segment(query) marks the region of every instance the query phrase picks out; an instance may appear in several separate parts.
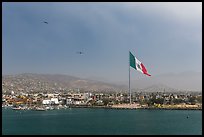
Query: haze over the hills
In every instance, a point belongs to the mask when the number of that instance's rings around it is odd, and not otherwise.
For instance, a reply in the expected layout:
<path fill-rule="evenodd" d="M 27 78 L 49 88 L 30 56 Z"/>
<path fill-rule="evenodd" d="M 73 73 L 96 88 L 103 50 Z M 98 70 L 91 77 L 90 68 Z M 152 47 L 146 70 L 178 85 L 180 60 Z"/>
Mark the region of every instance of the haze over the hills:
<path fill-rule="evenodd" d="M 39 85 L 38 82 L 44 83 L 48 83 L 48 85 L 54 85 L 58 88 L 77 89 L 77 88 L 87 90 L 101 90 L 112 91 L 110 90 L 119 91 L 128 91 L 128 85 L 127 87 L 128 82 L 120 82 L 114 81 L 116 82 L 104 81 L 99 79 L 95 80 L 91 79 L 86 79 L 72 76 L 68 75 L 56 74 L 40 74 L 26 73 L 22 73 L 24 74 L 12 75 L 3 75 L 2 78 L 3 82 L 14 81 L 12 82 L 16 85 L 21 85 L 23 82 L 26 86 L 28 84 L 32 86 L 33 85 L 34 86 Z M 183 73 L 181 74 L 171 74 L 161 75 L 157 77 L 156 76 L 149 79 L 144 78 L 131 81 L 131 89 L 135 89 L 138 90 L 142 89 L 142 91 L 151 92 L 163 91 L 163 90 L 171 92 L 184 91 L 202 91 L 201 77 L 200 73 L 192 73 L 187 76 L 185 74 L 187 73 Z M 186 77 L 181 77 L 184 76 Z"/>
<path fill-rule="evenodd" d="M 201 72 L 185 71 L 187 72 L 177 73 L 168 73 L 155 76 L 147 77 L 142 77 L 141 79 L 141 74 L 139 74 L 137 73 L 138 76 L 131 77 L 131 87 L 134 88 L 145 88 L 153 85 L 157 85 L 160 84 L 165 85 L 169 87 L 184 90 L 189 90 L 198 91 L 202 91 L 202 74 Z M 125 82 L 127 86 L 128 82 L 128 79 L 125 81 L 118 81 L 118 84 L 125 84 Z"/>

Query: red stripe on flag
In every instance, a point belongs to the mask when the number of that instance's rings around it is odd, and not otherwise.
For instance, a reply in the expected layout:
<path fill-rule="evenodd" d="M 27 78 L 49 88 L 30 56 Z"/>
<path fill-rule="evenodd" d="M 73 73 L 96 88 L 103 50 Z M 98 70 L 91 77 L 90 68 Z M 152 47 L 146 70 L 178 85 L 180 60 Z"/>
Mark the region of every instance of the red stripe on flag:
<path fill-rule="evenodd" d="M 143 73 L 149 76 L 150 76 L 152 75 L 148 74 L 146 69 L 144 65 L 141 63 L 141 65 Z"/>

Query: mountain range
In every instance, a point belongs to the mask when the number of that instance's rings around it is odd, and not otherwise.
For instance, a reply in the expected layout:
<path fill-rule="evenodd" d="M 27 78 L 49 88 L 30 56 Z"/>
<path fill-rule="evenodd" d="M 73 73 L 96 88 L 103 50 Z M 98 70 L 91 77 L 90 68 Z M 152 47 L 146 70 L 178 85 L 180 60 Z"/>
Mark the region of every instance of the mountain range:
<path fill-rule="evenodd" d="M 91 91 L 128 91 L 128 88 L 127 83 L 119 84 L 115 84 L 107 82 L 98 81 L 96 80 L 84 79 L 72 76 L 59 74 L 40 74 L 26 73 L 22 73 L 24 74 L 12 75 L 3 75 L 2 78 L 3 83 L 15 83 L 15 85 L 21 85 L 22 88 L 25 88 L 25 86 L 31 86 L 32 84 L 36 86 L 39 86 L 39 82 L 43 83 L 47 83 L 43 85 L 46 86 L 53 86 L 68 89 L 81 89 Z M 159 92 L 163 91 L 168 92 L 176 92 L 184 90 L 185 89 L 177 88 L 173 88 L 170 86 L 165 85 L 167 84 L 162 83 L 162 77 L 167 79 L 168 77 L 172 77 L 172 75 L 167 75 L 165 76 L 158 77 L 156 78 L 154 77 L 150 79 L 145 79 L 135 80 L 131 81 L 131 89 L 136 90 L 134 91 L 154 92 Z"/>
<path fill-rule="evenodd" d="M 150 77 L 145 76 L 137 75 L 137 77 L 131 77 L 131 87 L 137 89 L 137 88 L 141 89 L 150 87 L 158 85 L 165 85 L 165 86 L 179 90 L 196 91 L 202 91 L 202 72 L 186 71 L 187 72 L 177 73 L 169 73 L 157 75 L 154 75 L 154 74 Z M 128 83 L 128 80 L 124 81 L 116 82 L 122 84 Z"/>

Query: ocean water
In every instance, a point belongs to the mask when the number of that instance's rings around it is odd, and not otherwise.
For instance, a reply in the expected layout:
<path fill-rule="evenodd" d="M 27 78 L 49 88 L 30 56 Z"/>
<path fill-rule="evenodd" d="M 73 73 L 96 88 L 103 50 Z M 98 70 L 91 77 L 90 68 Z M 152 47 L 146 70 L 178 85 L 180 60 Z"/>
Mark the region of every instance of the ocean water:
<path fill-rule="evenodd" d="M 135 110 L 121 109 L 83 108 L 72 108 L 70 109 L 53 110 L 45 111 L 23 110 L 2 109 L 2 134 L 5 135 L 202 135 L 202 110 L 153 110 L 139 109 Z"/>

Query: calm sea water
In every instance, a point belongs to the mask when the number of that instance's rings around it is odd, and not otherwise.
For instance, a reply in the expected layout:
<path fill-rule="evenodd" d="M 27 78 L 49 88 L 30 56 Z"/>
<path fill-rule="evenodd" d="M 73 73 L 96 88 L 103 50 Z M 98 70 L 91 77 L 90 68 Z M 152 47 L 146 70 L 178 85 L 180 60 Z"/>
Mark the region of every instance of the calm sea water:
<path fill-rule="evenodd" d="M 32 135 L 70 135 L 135 135 L 202 135 L 202 110 L 129 110 L 125 109 L 121 110 L 111 109 L 104 109 L 82 108 L 70 108 L 72 109 L 60 110 L 41 111 L 23 110 L 19 111 L 10 109 L 2 109 L 2 134 L 5 135 L 9 134 Z"/>

